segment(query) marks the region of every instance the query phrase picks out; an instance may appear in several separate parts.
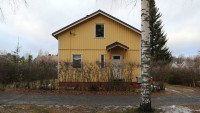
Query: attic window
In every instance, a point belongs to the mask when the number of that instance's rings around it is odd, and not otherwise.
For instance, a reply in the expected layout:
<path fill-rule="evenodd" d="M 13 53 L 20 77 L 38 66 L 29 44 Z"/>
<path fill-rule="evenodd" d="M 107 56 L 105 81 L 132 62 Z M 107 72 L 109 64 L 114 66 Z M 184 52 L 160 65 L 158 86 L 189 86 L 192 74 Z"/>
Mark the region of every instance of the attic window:
<path fill-rule="evenodd" d="M 95 27 L 95 37 L 98 38 L 104 38 L 105 34 L 105 29 L 104 24 L 96 24 Z"/>

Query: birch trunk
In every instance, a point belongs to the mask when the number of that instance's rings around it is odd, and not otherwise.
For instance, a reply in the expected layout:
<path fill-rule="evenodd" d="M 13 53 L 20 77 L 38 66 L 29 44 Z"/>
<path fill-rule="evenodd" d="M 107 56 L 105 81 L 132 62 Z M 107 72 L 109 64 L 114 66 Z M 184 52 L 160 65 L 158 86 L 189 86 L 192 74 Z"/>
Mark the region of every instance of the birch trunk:
<path fill-rule="evenodd" d="M 140 109 L 144 111 L 150 111 L 152 110 L 151 105 L 151 93 L 150 72 L 150 37 L 149 20 L 149 0 L 141 0 L 141 23 L 142 41 L 142 45 L 141 49 L 142 53 L 141 52 L 142 58 L 141 65 L 142 71 L 141 75 L 142 77 L 141 92 L 141 96 Z"/>

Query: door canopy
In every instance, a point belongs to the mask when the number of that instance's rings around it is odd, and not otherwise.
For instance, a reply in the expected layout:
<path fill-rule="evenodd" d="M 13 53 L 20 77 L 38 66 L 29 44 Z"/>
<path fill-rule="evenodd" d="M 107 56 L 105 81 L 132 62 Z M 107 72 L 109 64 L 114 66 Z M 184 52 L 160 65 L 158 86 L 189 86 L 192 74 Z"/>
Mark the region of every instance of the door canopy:
<path fill-rule="evenodd" d="M 107 46 L 106 47 L 107 52 L 108 51 L 116 47 L 120 47 L 126 50 L 128 50 L 130 48 L 125 45 L 118 42 L 116 42 L 111 44 Z"/>

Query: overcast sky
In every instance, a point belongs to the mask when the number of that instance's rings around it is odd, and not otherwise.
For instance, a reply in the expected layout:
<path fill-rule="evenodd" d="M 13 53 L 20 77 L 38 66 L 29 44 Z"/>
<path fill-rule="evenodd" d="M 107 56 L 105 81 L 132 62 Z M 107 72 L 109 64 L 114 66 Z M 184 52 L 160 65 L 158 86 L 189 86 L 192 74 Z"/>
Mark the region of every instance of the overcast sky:
<path fill-rule="evenodd" d="M 48 51 L 52 54 L 57 54 L 58 48 L 58 42 L 51 34 L 55 31 L 79 19 L 100 9 L 125 22 L 139 29 L 141 28 L 140 15 L 140 0 L 136 0 L 138 1 L 135 7 L 134 4 L 135 0 L 119 0 L 116 2 L 111 2 L 115 0 L 27 0 L 28 6 L 24 5 L 24 4 L 18 0 L 20 5 L 13 7 L 12 3 L 8 3 L 7 0 L 0 0 L 0 7 L 2 8 L 4 15 L 4 21 L 1 15 L 0 18 L 0 51 L 5 50 L 9 52 L 13 51 L 16 47 L 18 38 L 19 36 L 19 41 L 21 48 L 20 55 L 26 55 L 27 52 L 35 56 L 37 56 L 39 50 Z M 173 56 L 178 56 L 182 54 L 186 56 L 192 56 L 197 54 L 200 49 L 200 0 L 156 0 L 156 3 L 160 10 L 159 10 L 162 14 L 161 18 L 163 22 L 165 32 L 167 33 L 168 42 L 167 45 L 172 53 Z"/>

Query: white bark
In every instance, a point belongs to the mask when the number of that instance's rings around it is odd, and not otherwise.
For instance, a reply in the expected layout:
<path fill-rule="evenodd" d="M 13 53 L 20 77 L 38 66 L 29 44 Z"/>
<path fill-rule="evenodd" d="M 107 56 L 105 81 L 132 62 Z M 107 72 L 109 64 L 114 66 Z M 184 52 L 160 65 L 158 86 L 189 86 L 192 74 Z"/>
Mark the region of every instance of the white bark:
<path fill-rule="evenodd" d="M 150 79 L 150 37 L 149 20 L 149 0 L 141 0 L 141 19 L 142 23 L 141 27 L 142 37 L 142 45 L 141 49 L 142 53 L 142 60 L 141 64 L 142 72 L 142 76 L 141 93 L 141 97 L 140 108 L 144 110 L 145 111 L 150 111 L 151 109 L 151 95 L 150 84 L 151 86 Z"/>

